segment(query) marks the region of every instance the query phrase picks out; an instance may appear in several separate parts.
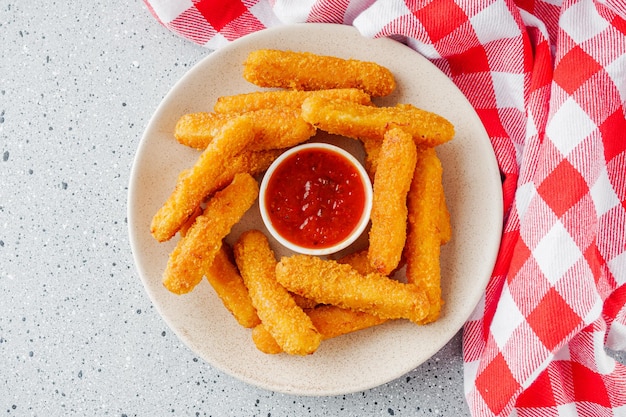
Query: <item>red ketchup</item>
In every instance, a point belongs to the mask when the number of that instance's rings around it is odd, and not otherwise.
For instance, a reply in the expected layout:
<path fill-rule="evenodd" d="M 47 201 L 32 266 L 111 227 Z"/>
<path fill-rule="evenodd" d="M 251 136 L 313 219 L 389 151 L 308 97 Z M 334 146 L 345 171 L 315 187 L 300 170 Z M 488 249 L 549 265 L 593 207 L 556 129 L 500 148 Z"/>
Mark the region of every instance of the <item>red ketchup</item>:
<path fill-rule="evenodd" d="M 330 149 L 314 147 L 302 149 L 289 156 L 277 167 L 268 181 L 264 201 L 268 215 L 273 227 L 285 239 L 304 248 L 315 249 L 327 248 L 345 240 L 359 225 L 366 206 L 366 185 L 353 163 L 341 154 Z"/>

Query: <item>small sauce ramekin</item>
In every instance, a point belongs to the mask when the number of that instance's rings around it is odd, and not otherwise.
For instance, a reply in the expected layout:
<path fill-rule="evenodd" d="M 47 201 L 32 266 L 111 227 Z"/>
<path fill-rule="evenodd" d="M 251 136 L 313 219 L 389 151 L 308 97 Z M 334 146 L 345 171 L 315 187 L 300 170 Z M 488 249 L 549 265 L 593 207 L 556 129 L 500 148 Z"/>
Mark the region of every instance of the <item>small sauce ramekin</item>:
<path fill-rule="evenodd" d="M 337 146 L 325 143 L 308 143 L 291 148 L 279 156 L 266 171 L 260 186 L 259 206 L 262 219 L 270 234 L 282 245 L 294 252 L 313 255 L 328 255 L 349 247 L 363 232 L 369 223 L 372 204 L 372 185 L 368 175 L 362 165 L 352 154 Z"/>

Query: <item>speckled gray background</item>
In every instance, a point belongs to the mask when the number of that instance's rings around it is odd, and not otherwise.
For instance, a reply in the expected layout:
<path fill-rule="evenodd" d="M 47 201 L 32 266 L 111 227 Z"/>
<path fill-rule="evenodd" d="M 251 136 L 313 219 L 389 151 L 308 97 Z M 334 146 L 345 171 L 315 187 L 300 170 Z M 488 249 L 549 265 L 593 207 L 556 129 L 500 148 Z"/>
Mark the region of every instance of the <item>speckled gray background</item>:
<path fill-rule="evenodd" d="M 210 367 L 179 342 L 151 305 L 134 267 L 127 235 L 126 203 L 130 170 L 137 145 L 149 118 L 168 90 L 188 69 L 210 52 L 166 31 L 155 22 L 142 2 L 103 1 L 63 2 L 0 0 L 0 181 L 0 414 L 10 416 L 289 416 L 300 415 L 323 416 L 469 416 L 463 396 L 461 347 L 459 334 L 428 362 L 401 378 L 376 389 L 344 396 L 317 398 L 291 396 L 269 392 L 246 385 Z"/>

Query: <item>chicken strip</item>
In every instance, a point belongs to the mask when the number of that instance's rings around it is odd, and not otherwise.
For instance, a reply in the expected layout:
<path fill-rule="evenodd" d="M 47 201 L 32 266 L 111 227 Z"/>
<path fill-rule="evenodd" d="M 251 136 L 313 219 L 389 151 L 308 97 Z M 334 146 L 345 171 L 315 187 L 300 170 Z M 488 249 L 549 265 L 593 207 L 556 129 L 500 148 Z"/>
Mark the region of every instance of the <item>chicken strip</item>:
<path fill-rule="evenodd" d="M 248 290 L 253 304 L 261 321 L 278 344 L 286 353 L 298 355 L 305 355 L 313 353 L 318 347 L 321 341 L 321 336 L 312 323 L 310 319 L 296 303 L 285 288 L 276 281 L 275 268 L 277 263 L 273 252 L 265 235 L 257 230 L 251 230 L 243 233 L 234 247 L 235 259 Z"/>
<path fill-rule="evenodd" d="M 167 200 L 154 216 L 151 223 L 151 234 L 160 242 L 168 240 L 176 233 L 208 195 L 216 189 L 215 182 L 223 173 L 228 159 L 240 153 L 255 137 L 254 126 L 250 116 L 243 115 L 231 120 L 227 124 L 201 155 L 192 168 L 184 175 L 180 176 L 175 188 Z"/>
<path fill-rule="evenodd" d="M 226 308 L 234 317 L 241 326 L 248 328 L 253 328 L 261 323 L 251 300 L 246 286 L 237 268 L 231 259 L 226 243 L 223 243 L 221 249 L 217 252 L 211 265 L 205 272 L 205 276 Z"/>
<path fill-rule="evenodd" d="M 231 184 L 213 196 L 208 202 L 203 214 L 198 216 L 185 235 L 179 241 L 170 255 L 163 277 L 163 284 L 170 291 L 176 294 L 188 293 L 201 281 L 204 274 L 211 266 L 216 255 L 220 249 L 224 238 L 252 205 L 258 196 L 259 187 L 257 181 L 247 173 L 236 174 Z"/>
<path fill-rule="evenodd" d="M 345 309 L 331 305 L 321 305 L 314 308 L 305 310 L 305 312 L 311 319 L 313 324 L 322 336 L 322 341 L 343 335 L 384 323 L 387 320 L 371 314 Z M 262 323 L 253 329 L 252 337 L 255 344 L 258 349 L 265 353 L 275 354 L 283 351 Z"/>
<path fill-rule="evenodd" d="M 418 151 L 417 165 L 408 196 L 409 224 L 407 242 L 405 253 L 407 265 L 406 272 L 407 282 L 416 284 L 425 291 L 429 299 L 430 309 L 428 316 L 423 319 L 422 325 L 436 320 L 439 316 L 443 302 L 441 295 L 440 246 L 442 242 L 441 230 L 442 218 L 442 208 L 441 203 L 443 194 L 442 179 L 442 166 L 433 148 Z"/>
<path fill-rule="evenodd" d="M 339 307 L 368 313 L 386 319 L 395 319 L 404 318 L 416 323 L 420 322 L 428 314 L 429 308 L 428 300 L 423 290 L 414 285 L 405 284 L 377 273 L 362 275 L 347 264 L 341 264 L 332 260 L 325 260 L 309 255 L 294 255 L 290 257 L 283 257 L 276 267 L 276 277 L 279 283 L 292 292 L 314 299 L 320 303 L 335 305 Z"/>
<path fill-rule="evenodd" d="M 389 275 L 399 265 L 406 240 L 407 217 L 408 213 L 406 200 L 415 168 L 417 151 L 415 144 L 410 135 L 400 128 L 393 128 L 386 133 L 381 149 L 373 187 L 373 199 L 371 215 L 371 228 L 369 234 L 369 244 L 368 257 L 370 264 L 375 270 L 384 275 Z"/>
<path fill-rule="evenodd" d="M 297 110 L 262 109 L 245 113 L 250 117 L 254 124 L 255 137 L 246 148 L 250 151 L 257 151 L 286 148 L 299 144 L 309 139 L 315 134 L 316 130 L 313 126 L 301 118 Z M 183 115 L 176 124 L 175 131 L 175 136 L 179 143 L 202 150 L 206 148 L 232 119 L 237 117 L 239 113 L 217 113 L 197 112 Z"/>
<path fill-rule="evenodd" d="M 214 113 L 240 113 L 264 109 L 274 109 L 278 108 L 295 110 L 300 111 L 302 104 L 306 98 L 313 96 L 318 96 L 334 100 L 345 100 L 365 105 L 372 105 L 370 95 L 359 89 L 353 88 L 346 88 L 344 89 L 331 89 L 312 91 L 280 90 L 274 91 L 260 91 L 219 97 L 216 102 L 213 109 Z"/>
<path fill-rule="evenodd" d="M 397 87 L 393 74 L 386 68 L 376 63 L 314 54 L 313 53 L 262 49 L 250 53 L 245 61 L 243 75 L 246 80 L 261 87 L 270 87 L 285 88 L 297 90 L 315 90 L 345 88 L 357 88 L 362 90 L 373 97 L 387 96 Z"/>
<path fill-rule="evenodd" d="M 454 137 L 454 126 L 447 120 L 440 115 L 423 110 L 409 104 L 400 104 L 393 107 L 379 107 L 362 105 L 345 101 L 336 101 L 314 96 L 303 101 L 301 117 L 306 121 L 328 133 L 340 135 L 362 140 L 373 140 L 382 141 L 385 133 L 391 127 L 398 126 L 409 132 L 418 146 L 433 147 L 445 143 Z"/>

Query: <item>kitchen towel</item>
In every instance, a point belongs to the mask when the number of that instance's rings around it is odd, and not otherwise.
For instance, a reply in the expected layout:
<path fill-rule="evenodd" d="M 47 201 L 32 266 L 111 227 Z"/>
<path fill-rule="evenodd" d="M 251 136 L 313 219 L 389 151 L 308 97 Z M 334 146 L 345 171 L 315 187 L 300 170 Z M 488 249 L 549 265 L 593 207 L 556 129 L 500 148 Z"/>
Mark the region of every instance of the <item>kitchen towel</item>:
<path fill-rule="evenodd" d="M 502 173 L 505 214 L 504 232 L 496 265 L 483 298 L 463 328 L 463 350 L 466 397 L 472 416 L 626 416 L 626 367 L 608 356 L 605 349 L 626 350 L 626 23 L 626 2 L 618 0 L 465 0 L 402 1 L 398 0 L 229 0 L 143 0 L 158 21 L 173 32 L 208 49 L 216 49 L 244 35 L 268 27 L 293 23 L 320 22 L 353 25 L 365 37 L 394 37 L 430 60 L 456 84 L 474 106 L 490 137 Z"/>

